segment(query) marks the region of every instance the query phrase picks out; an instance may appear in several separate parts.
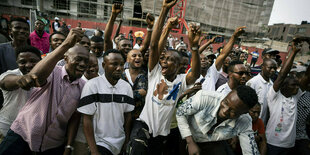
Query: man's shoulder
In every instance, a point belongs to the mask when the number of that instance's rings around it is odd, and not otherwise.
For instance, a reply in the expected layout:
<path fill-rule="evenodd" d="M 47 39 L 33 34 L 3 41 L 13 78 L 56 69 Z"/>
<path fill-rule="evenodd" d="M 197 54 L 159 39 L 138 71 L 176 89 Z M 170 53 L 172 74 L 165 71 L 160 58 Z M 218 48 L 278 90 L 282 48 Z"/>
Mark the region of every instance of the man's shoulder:
<path fill-rule="evenodd" d="M 0 43 L 0 49 L 3 48 L 13 48 L 11 44 L 11 42 L 7 42 L 5 43 Z"/>
<path fill-rule="evenodd" d="M 119 79 L 117 83 L 117 87 L 118 86 L 122 89 L 132 89 L 130 84 L 124 80 L 123 79 Z"/>

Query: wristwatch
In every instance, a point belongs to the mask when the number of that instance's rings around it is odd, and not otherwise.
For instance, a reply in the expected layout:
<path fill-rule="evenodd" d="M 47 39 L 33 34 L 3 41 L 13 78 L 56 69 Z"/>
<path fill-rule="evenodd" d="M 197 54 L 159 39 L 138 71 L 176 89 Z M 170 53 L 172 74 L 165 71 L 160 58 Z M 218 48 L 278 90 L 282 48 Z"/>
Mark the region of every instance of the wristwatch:
<path fill-rule="evenodd" d="M 193 46 L 195 47 L 191 47 L 191 50 L 195 51 L 198 50 L 198 46 Z"/>
<path fill-rule="evenodd" d="M 72 152 L 74 149 L 74 147 L 70 145 L 66 145 L 65 148 L 66 149 L 70 149 Z"/>

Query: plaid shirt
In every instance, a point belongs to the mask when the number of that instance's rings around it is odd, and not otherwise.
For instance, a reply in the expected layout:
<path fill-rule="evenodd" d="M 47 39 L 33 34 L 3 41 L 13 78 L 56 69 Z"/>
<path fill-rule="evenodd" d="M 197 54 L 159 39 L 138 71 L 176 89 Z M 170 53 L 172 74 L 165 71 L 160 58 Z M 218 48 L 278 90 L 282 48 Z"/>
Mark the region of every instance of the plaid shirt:
<path fill-rule="evenodd" d="M 177 110 L 177 115 L 178 126 L 181 134 L 183 138 L 190 136 L 197 142 L 208 142 L 226 140 L 231 138 L 235 136 L 239 136 L 240 143 L 242 150 L 243 154 L 248 154 L 255 155 L 259 154 L 255 140 L 254 135 L 252 128 L 252 120 L 249 114 L 245 114 L 236 119 L 228 119 L 224 121 L 216 127 L 214 129 L 213 133 L 208 133 L 213 126 L 217 123 L 217 115 L 220 105 L 221 101 L 225 98 L 226 95 L 217 92 L 209 91 L 202 91 L 197 92 L 196 94 L 184 102 Z"/>

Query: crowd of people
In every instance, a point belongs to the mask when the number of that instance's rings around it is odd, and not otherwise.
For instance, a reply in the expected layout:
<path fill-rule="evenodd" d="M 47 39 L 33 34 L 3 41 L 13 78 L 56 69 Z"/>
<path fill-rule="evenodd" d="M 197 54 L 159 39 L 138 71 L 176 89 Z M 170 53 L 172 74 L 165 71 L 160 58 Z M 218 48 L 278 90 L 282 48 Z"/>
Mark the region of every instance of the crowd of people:
<path fill-rule="evenodd" d="M 112 12 L 104 31 L 97 30 L 91 38 L 85 35 L 81 26 L 62 31 L 57 17 L 52 24 L 54 32 L 50 34 L 44 30 L 45 22 L 40 19 L 35 20 L 34 31 L 30 33 L 29 23 L 24 18 L 11 18 L 9 28 L 11 41 L 0 44 L 0 86 L 3 96 L 0 113 L 0 155 L 25 155 L 39 154 L 46 155 L 64 154 L 83 155 L 116 155 L 120 154 L 133 155 L 202 155 L 209 154 L 232 155 L 259 155 L 310 154 L 309 128 L 310 112 L 310 68 L 302 63 L 295 64 L 294 60 L 302 45 L 310 42 L 308 38 L 295 38 L 291 43 L 290 54 L 283 64 L 279 56 L 279 51 L 272 49 L 264 49 L 261 56 L 263 60 L 262 64 L 255 65 L 260 56 L 257 50 L 253 52 L 234 46 L 237 40 L 246 30 L 245 26 L 238 27 L 225 45 L 213 52 L 212 44 L 216 43 L 217 36 L 205 41 L 199 26 L 194 23 L 189 24 L 188 43 L 184 42 L 183 38 L 177 39 L 171 35 L 171 30 L 177 27 L 180 21 L 177 17 L 167 18 L 169 10 L 176 4 L 177 0 L 163 0 L 163 4 L 157 21 L 150 13 L 146 15 L 147 32 L 145 37 L 134 40 L 132 32 L 127 37 L 120 33 L 121 21 L 115 35 L 111 37 L 116 19 L 123 9 L 123 5 L 116 3 L 112 5 Z M 251 63 L 247 62 L 248 56 L 252 56 Z"/>

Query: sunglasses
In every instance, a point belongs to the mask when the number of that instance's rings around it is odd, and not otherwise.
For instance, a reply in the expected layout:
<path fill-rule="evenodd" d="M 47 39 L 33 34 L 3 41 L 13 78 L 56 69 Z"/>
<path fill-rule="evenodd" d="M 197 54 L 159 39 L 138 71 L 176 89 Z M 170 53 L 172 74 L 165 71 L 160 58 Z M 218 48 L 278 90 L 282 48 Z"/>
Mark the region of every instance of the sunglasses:
<path fill-rule="evenodd" d="M 235 73 L 241 76 L 245 74 L 245 75 L 250 76 L 251 76 L 251 73 L 247 71 L 242 71 L 238 72 L 232 72 Z"/>

